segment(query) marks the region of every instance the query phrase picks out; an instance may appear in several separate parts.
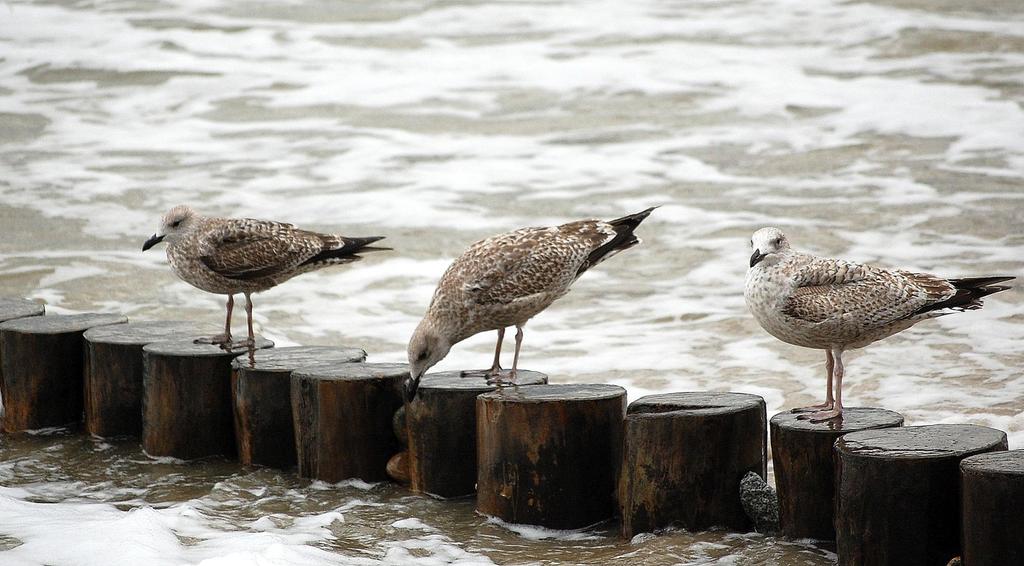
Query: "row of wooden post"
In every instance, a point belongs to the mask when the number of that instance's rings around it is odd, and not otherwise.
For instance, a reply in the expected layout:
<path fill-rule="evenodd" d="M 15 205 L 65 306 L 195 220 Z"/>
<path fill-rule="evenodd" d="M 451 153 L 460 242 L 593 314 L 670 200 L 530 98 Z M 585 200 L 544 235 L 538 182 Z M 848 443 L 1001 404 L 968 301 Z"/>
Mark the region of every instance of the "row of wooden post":
<path fill-rule="evenodd" d="M 84 418 L 86 431 L 97 436 L 140 436 L 146 454 L 187 459 L 216 455 L 237 456 L 242 463 L 297 469 L 301 476 L 332 482 L 355 477 L 368 481 L 400 480 L 418 492 L 442 498 L 476 495 L 478 511 L 507 521 L 564 529 L 582 528 L 619 516 L 625 537 L 674 525 L 693 530 L 721 527 L 742 532 L 753 528 L 740 503 L 739 480 L 750 471 L 766 478 L 767 426 L 764 400 L 757 396 L 737 393 L 674 393 L 644 397 L 626 406 L 626 390 L 613 385 L 547 385 L 546 375 L 521 370 L 518 388 L 498 388 L 453 372 L 425 375 L 416 401 L 402 405 L 399 384 L 407 372 L 406 364 L 366 364 L 364 351 L 351 348 L 305 347 L 270 349 L 274 344 L 260 338 L 253 364 L 242 353 L 194 343 L 193 337 L 214 332 L 186 322 L 129 322 L 119 315 L 42 316 L 43 308 L 25 301 L 0 300 L 0 384 L 5 432 L 68 425 Z M 784 412 L 770 422 L 782 535 L 836 541 L 840 564 L 942 564 L 962 551 L 966 565 L 1023 564 L 1024 451 L 1007 451 L 1006 434 L 972 424 L 903 427 L 903 416 L 883 409 L 851 408 L 840 421 L 814 424 Z"/>

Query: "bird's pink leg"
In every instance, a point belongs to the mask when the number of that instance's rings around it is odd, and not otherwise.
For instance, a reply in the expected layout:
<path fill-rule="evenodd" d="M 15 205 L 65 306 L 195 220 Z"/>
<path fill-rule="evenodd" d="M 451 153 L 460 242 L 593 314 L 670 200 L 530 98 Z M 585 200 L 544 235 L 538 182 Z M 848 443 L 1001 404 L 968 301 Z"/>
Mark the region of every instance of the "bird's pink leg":
<path fill-rule="evenodd" d="M 790 412 L 797 413 L 814 412 L 822 410 L 829 410 L 834 407 L 833 390 L 834 362 L 834 358 L 831 350 L 826 350 L 826 369 L 827 373 L 826 394 L 826 398 L 824 403 L 794 409 Z"/>
<path fill-rule="evenodd" d="M 498 337 L 495 351 L 494 360 L 490 369 L 486 370 L 465 370 L 460 373 L 460 377 L 483 377 L 489 381 L 496 378 L 500 377 L 502 369 L 500 365 L 500 354 L 504 338 L 505 328 L 500 328 L 498 331 Z"/>
<path fill-rule="evenodd" d="M 500 360 L 500 355 L 505 331 L 505 327 L 498 330 L 498 336 L 493 363 L 489 373 L 493 376 L 499 375 L 501 371 Z"/>
<path fill-rule="evenodd" d="M 251 293 L 244 293 L 246 300 L 246 306 L 245 308 L 247 316 L 248 334 L 247 344 L 250 367 L 255 367 L 255 360 L 254 356 L 255 352 L 255 339 L 253 327 L 252 314 L 253 305 L 251 298 Z"/>
<path fill-rule="evenodd" d="M 836 349 L 832 351 L 835 358 L 834 374 L 835 384 L 835 401 L 834 406 L 830 409 L 802 415 L 797 418 L 810 420 L 812 422 L 822 422 L 841 417 L 843 412 L 842 397 L 842 385 L 844 374 L 844 368 L 841 357 L 842 355 L 842 350 Z"/>
<path fill-rule="evenodd" d="M 194 340 L 194 343 L 200 343 L 218 345 L 225 349 L 230 348 L 232 339 L 231 332 L 231 320 L 234 304 L 233 295 L 228 294 L 226 308 L 226 316 L 225 329 L 224 333 L 207 338 L 201 338 Z"/>
<path fill-rule="evenodd" d="M 515 385 L 516 381 L 517 367 L 520 350 L 523 337 L 523 330 L 521 326 L 517 325 L 517 332 L 515 338 L 515 349 L 513 363 L 511 370 L 506 373 L 500 374 L 488 379 L 488 384 L 510 384 Z"/>

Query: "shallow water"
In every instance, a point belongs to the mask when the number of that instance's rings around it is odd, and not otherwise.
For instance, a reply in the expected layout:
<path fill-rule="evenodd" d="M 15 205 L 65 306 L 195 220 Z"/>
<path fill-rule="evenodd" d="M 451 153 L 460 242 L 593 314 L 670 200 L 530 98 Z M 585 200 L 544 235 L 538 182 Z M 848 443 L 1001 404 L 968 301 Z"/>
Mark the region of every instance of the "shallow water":
<path fill-rule="evenodd" d="M 121 311 L 136 319 L 191 319 L 218 324 L 222 302 L 174 279 L 159 251 L 139 252 L 164 209 L 185 201 L 210 214 L 268 217 L 352 235 L 384 234 L 395 251 L 349 266 L 303 276 L 255 298 L 259 330 L 279 344 L 359 345 L 376 361 L 402 361 L 405 343 L 444 268 L 468 243 L 500 230 L 594 216 L 611 217 L 662 204 L 639 231 L 646 243 L 588 273 L 569 295 L 529 324 L 522 365 L 549 373 L 554 381 L 617 382 L 631 394 L 702 389 L 743 391 L 764 396 L 770 412 L 819 400 L 824 356 L 778 342 L 756 327 L 741 299 L 749 233 L 765 224 L 781 226 L 801 250 L 948 275 L 1020 274 L 1024 255 L 1024 10 L 1018 2 L 793 2 L 785 0 L 674 2 L 268 2 L 82 0 L 8 4 L 0 9 L 0 294 L 44 299 L 50 312 Z M 829 550 L 757 535 L 669 533 L 628 542 L 613 537 L 614 524 L 578 534 L 512 530 L 474 515 L 471 502 L 438 502 L 389 486 L 314 484 L 268 470 L 244 470 L 229 462 L 190 464 L 148 460 L 133 442 L 104 442 L 57 434 L 0 440 L 0 550 L 3 564 L 555 564 L 831 564 Z M 847 404 L 882 406 L 905 413 L 909 424 L 970 422 L 1008 430 L 1011 447 L 1024 447 L 1024 292 L 1016 288 L 988 299 L 984 310 L 933 320 L 848 357 Z M 437 370 L 481 367 L 489 363 L 493 334 L 460 343 Z"/>

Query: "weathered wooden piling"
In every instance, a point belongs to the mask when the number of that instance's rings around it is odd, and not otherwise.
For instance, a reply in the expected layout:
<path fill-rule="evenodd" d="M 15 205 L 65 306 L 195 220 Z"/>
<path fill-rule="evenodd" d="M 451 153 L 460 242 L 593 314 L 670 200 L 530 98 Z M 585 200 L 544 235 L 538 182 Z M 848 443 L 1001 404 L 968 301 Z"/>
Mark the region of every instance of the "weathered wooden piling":
<path fill-rule="evenodd" d="M 342 364 L 333 367 L 296 370 L 291 374 L 291 397 L 299 476 L 333 482 L 355 477 L 367 481 L 382 481 L 388 478 L 386 471 L 387 462 L 399 449 L 399 443 L 393 431 L 392 420 L 395 412 L 401 404 L 400 382 L 409 375 L 406 364 Z"/>
<path fill-rule="evenodd" d="M 17 298 L 0 298 L 0 323 L 10 320 L 32 316 L 40 316 L 44 314 L 45 310 L 44 306 L 29 300 Z M 0 418 L 2 418 L 2 409 L 4 396 L 4 381 L 0 373 Z M 0 352 L 0 372 L 2 371 L 2 352 Z M 0 430 L 2 430 L 2 421 L 0 421 Z"/>
<path fill-rule="evenodd" d="M 963 563 L 968 566 L 1003 566 L 1013 564 L 1024 564 L 1024 449 L 987 453 L 966 458 L 960 462 L 962 526 L 961 537 Z"/>
<path fill-rule="evenodd" d="M 0 377 L 4 407 L 3 428 L 5 432 L 15 432 L 53 426 L 60 426 L 81 422 L 83 410 L 84 345 L 82 335 L 88 329 L 99 326 L 124 323 L 128 319 L 120 314 L 92 314 L 36 316 L 14 319 L 0 324 Z"/>
<path fill-rule="evenodd" d="M 495 390 L 496 386 L 487 384 L 482 377 L 461 377 L 461 371 L 429 374 L 421 379 L 416 399 L 407 405 L 406 421 L 408 429 L 409 465 L 411 490 L 443 498 L 466 496 L 474 493 L 477 479 L 476 453 L 476 396 Z M 517 374 L 517 386 L 547 384 L 547 375 L 520 369 Z"/>
<path fill-rule="evenodd" d="M 836 441 L 836 501 L 835 524 L 840 566 L 927 566 L 945 564 L 960 553 L 960 461 L 970 455 L 1007 449 L 1007 438 L 1004 432 L 986 427 L 971 425 L 929 425 L 869 430 L 847 434 Z"/>
<path fill-rule="evenodd" d="M 753 527 L 740 502 L 740 481 L 748 471 L 766 477 L 767 446 L 765 402 L 760 396 L 738 393 L 685 392 L 646 396 L 630 404 L 625 422 L 624 455 L 618 490 L 623 535 L 627 537 L 672 525 L 678 525 L 690 530 L 700 530 L 715 526 L 746 532 Z"/>
<path fill-rule="evenodd" d="M 836 540 L 833 519 L 835 486 L 834 443 L 842 435 L 858 431 L 902 426 L 904 419 L 899 413 L 878 408 L 849 407 L 844 409 L 842 418 L 818 423 L 798 419 L 799 414 L 787 411 L 774 415 L 770 422 L 772 455 L 779 503 L 780 529 L 783 535 L 792 538 L 809 538 L 821 540 Z"/>
<path fill-rule="evenodd" d="M 247 355 L 238 357 L 232 361 L 232 387 L 234 407 L 234 419 L 239 461 L 244 465 L 262 465 L 280 468 L 287 468 L 296 464 L 295 440 L 291 398 L 291 373 L 300 367 L 305 371 L 328 370 L 340 364 L 364 362 L 366 352 L 357 348 L 318 346 L 301 346 L 259 350 L 254 357 L 255 364 L 251 365 Z"/>
<path fill-rule="evenodd" d="M 246 346 L 238 346 L 228 351 L 211 344 L 196 344 L 190 339 L 152 342 L 144 347 L 144 380 L 142 416 L 142 443 L 146 454 L 156 457 L 168 456 L 183 459 L 191 459 L 217 455 L 234 457 L 236 453 L 231 392 L 231 362 L 237 356 L 247 354 Z M 272 347 L 273 343 L 257 336 L 257 349 Z"/>
<path fill-rule="evenodd" d="M 557 385 L 507 387 L 476 397 L 478 473 L 477 511 L 511 523 L 531 524 L 560 529 L 582 528 L 608 519 L 614 515 L 616 478 L 621 460 L 623 420 L 626 402 L 626 390 L 615 385 Z"/>
<path fill-rule="evenodd" d="M 16 298 L 0 298 L 0 323 L 20 318 L 43 315 L 45 311 L 44 305 L 29 300 Z"/>
<path fill-rule="evenodd" d="M 198 336 L 209 330 L 206 334 L 213 334 L 215 329 L 204 329 L 194 322 L 182 321 L 145 321 L 92 328 L 84 333 L 86 357 L 84 383 L 85 428 L 88 433 L 101 437 L 126 436 L 140 436 L 142 429 L 142 403 L 144 364 L 143 347 L 150 343 L 182 336 Z"/>

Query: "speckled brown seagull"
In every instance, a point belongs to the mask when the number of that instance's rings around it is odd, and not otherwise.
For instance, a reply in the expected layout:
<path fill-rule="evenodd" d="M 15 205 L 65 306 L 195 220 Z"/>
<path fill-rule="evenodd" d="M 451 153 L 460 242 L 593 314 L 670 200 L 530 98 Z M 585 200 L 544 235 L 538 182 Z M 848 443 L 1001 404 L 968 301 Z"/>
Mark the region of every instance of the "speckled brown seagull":
<path fill-rule="evenodd" d="M 223 218 L 202 216 L 182 204 L 173 208 L 163 216 L 158 232 L 143 244 L 143 252 L 162 241 L 167 243 L 166 254 L 173 271 L 182 280 L 204 291 L 227 295 L 227 314 L 224 333 L 201 341 L 230 348 L 232 344 L 231 319 L 235 294 L 241 293 L 245 295 L 250 357 L 255 343 L 252 322 L 252 294 L 267 290 L 297 275 L 331 265 L 345 264 L 361 259 L 358 253 L 388 249 L 366 246 L 384 237 L 349 237 L 301 230 L 289 224 L 264 220 Z"/>
<path fill-rule="evenodd" d="M 776 338 L 794 345 L 825 350 L 827 377 L 826 399 L 822 404 L 793 410 L 810 413 L 799 417 L 816 423 L 842 416 L 843 351 L 860 348 L 906 329 L 921 321 L 961 311 L 981 309 L 983 297 L 1010 288 L 995 284 L 1013 279 L 1005 276 L 947 279 L 928 274 L 885 269 L 837 259 L 822 258 L 792 250 L 786 237 L 778 228 L 767 227 L 754 232 L 751 242 L 753 250 L 746 279 L 745 298 L 749 309 L 762 327 Z"/>
<path fill-rule="evenodd" d="M 509 381 L 514 383 L 525 323 L 567 292 L 574 281 L 588 269 L 617 253 L 641 243 L 633 232 L 654 208 L 610 221 L 583 220 L 552 227 L 526 228 L 488 238 L 472 245 L 451 264 L 441 279 L 426 314 L 411 337 L 408 347 L 410 376 L 405 385 L 406 398 L 411 400 L 415 395 L 421 376 L 446 356 L 454 344 L 483 331 L 498 330 L 498 336 L 493 363 L 490 369 L 481 373 L 493 382 Z M 512 370 L 503 373 L 500 366 L 500 352 L 505 329 L 512 325 L 517 329 Z"/>

